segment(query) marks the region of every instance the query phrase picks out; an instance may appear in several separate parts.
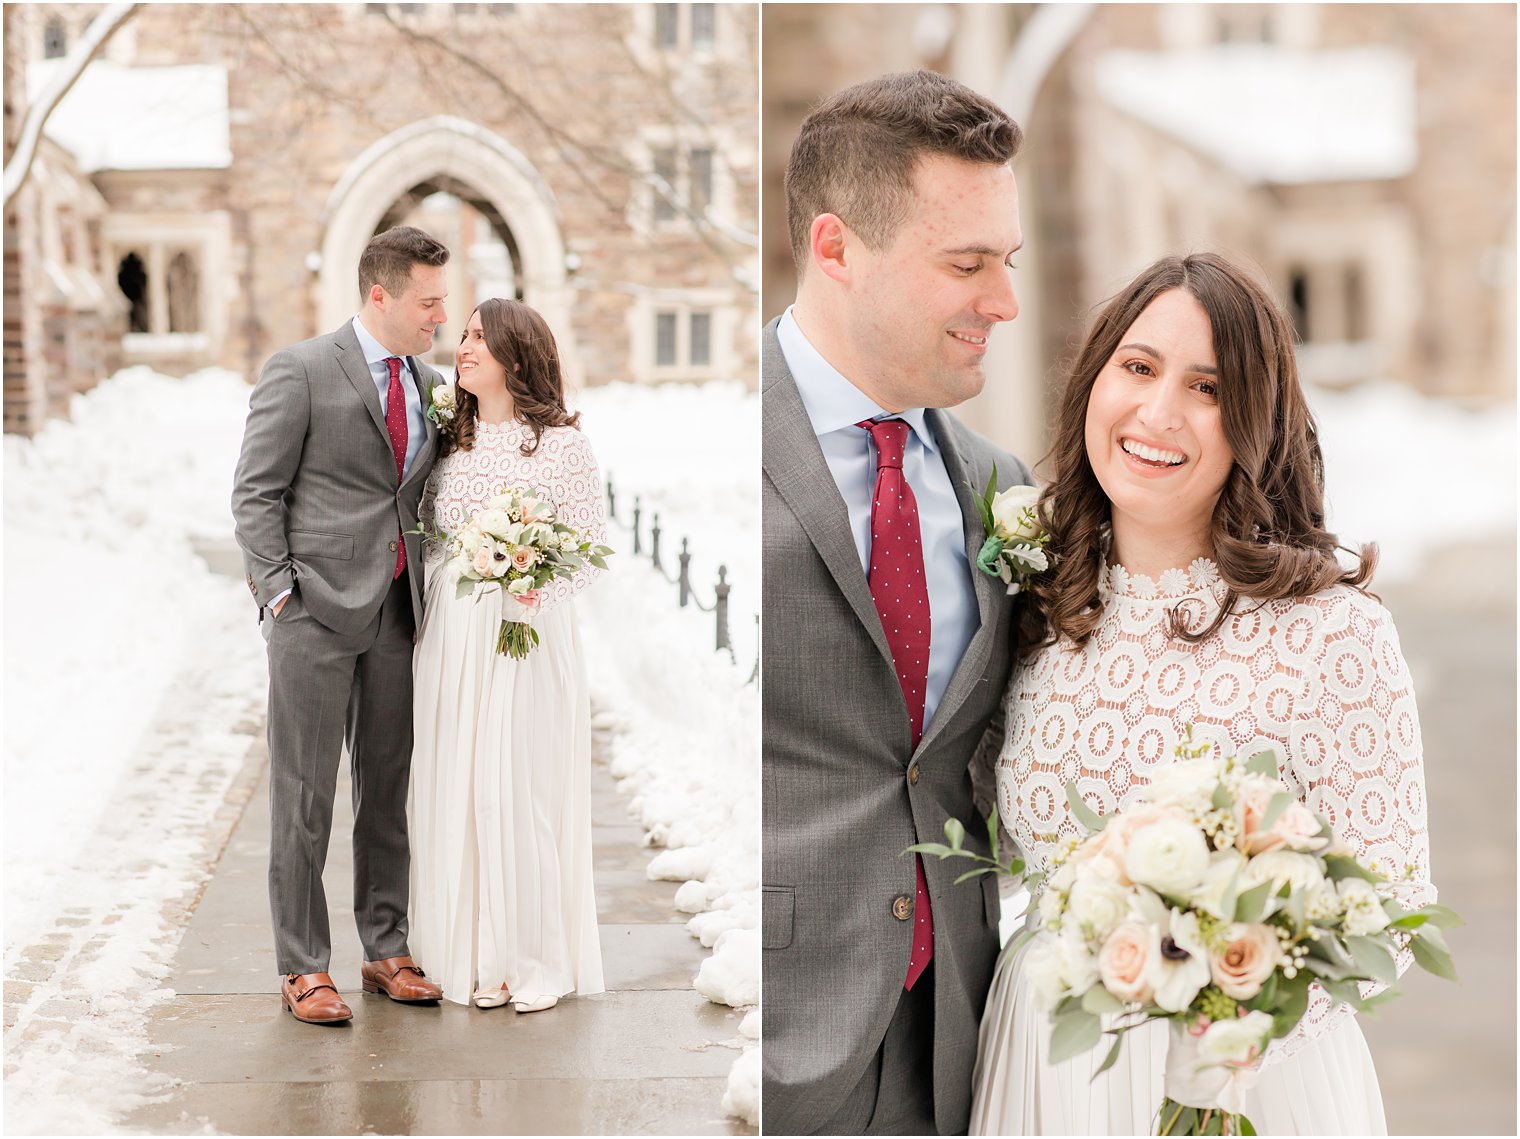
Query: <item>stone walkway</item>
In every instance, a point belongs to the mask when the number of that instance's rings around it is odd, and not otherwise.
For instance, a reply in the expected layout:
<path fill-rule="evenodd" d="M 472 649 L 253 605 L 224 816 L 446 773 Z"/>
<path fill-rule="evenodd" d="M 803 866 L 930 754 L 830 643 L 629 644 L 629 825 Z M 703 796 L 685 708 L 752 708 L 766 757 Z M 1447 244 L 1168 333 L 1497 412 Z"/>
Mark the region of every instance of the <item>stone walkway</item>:
<path fill-rule="evenodd" d="M 705 952 L 672 907 L 674 884 L 646 880 L 647 854 L 606 769 L 597 763 L 593 776 L 593 832 L 598 909 L 608 993 L 564 999 L 553 1011 L 522 1015 L 503 1009 L 403 1005 L 359 991 L 360 950 L 353 929 L 347 779 L 340 788 L 326 878 L 335 948 L 330 972 L 356 1015 L 348 1026 L 323 1028 L 300 1024 L 284 1012 L 278 999 L 265 882 L 268 830 L 266 767 L 186 930 L 168 985 L 179 995 L 155 1009 L 150 1030 L 156 1071 L 184 1082 L 173 1099 L 135 1112 L 126 1124 L 162 1133 L 306 1134 L 754 1134 L 718 1106 L 738 1050 L 739 1012 L 709 1003 L 690 987 Z"/>

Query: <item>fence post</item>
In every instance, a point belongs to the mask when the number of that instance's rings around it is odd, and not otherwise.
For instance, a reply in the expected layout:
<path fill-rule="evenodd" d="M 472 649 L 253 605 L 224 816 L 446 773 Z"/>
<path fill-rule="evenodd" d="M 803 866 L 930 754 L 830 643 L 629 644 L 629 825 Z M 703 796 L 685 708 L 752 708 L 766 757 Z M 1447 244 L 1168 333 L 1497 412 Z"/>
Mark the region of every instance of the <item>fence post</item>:
<path fill-rule="evenodd" d="M 617 512 L 616 509 L 616 496 L 611 474 L 609 473 L 605 484 L 608 506 L 608 516 L 615 520 Z"/>
<path fill-rule="evenodd" d="M 637 557 L 641 552 L 640 529 L 641 507 L 641 497 L 636 495 L 634 502 L 632 530 L 633 530 L 633 554 Z"/>
<path fill-rule="evenodd" d="M 661 529 L 659 523 L 659 515 L 657 511 L 653 514 L 651 536 L 651 562 L 654 568 L 663 571 L 660 560 L 660 539 Z"/>
<path fill-rule="evenodd" d="M 726 565 L 719 565 L 719 578 L 715 588 L 716 640 L 716 650 L 732 649 L 728 623 L 728 598 L 731 586 L 726 582 Z"/>
<path fill-rule="evenodd" d="M 679 607 L 686 607 L 690 599 L 691 589 L 689 575 L 689 564 L 691 556 L 688 551 L 688 539 L 683 536 L 679 558 Z"/>

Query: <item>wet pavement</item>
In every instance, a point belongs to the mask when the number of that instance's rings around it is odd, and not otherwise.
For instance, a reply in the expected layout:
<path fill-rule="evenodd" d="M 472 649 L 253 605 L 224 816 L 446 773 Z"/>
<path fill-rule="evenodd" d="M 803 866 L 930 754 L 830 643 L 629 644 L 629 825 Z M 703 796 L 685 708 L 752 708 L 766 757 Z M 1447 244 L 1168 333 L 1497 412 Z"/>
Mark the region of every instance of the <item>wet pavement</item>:
<path fill-rule="evenodd" d="M 1417 583 L 1375 588 L 1393 615 L 1415 685 L 1423 737 L 1433 874 L 1442 902 L 1461 913 L 1468 924 L 1447 933 L 1461 981 L 1455 985 L 1413 968 L 1404 976 L 1404 994 L 1374 1015 L 1359 1017 L 1377 1068 L 1391 1134 L 1516 1134 L 1516 646 L 1515 541 L 1511 534 L 1477 545 L 1444 548 L 1433 555 Z"/>
<path fill-rule="evenodd" d="M 707 1001 L 690 988 L 705 953 L 671 905 L 676 884 L 646 880 L 647 849 L 604 767 L 594 764 L 592 799 L 596 886 L 607 993 L 563 999 L 555 1009 L 531 1014 L 441 1005 L 402 1005 L 359 990 L 360 953 L 351 910 L 350 813 L 346 777 L 339 789 L 326 880 L 334 945 L 331 974 L 356 1016 L 345 1026 L 302 1025 L 284 1012 L 278 997 L 265 880 L 268 845 L 267 775 L 265 770 L 185 931 L 168 985 L 178 996 L 155 1007 L 150 1026 L 152 1069 L 183 1082 L 172 1099 L 136 1111 L 124 1123 L 160 1133 L 315 1134 L 754 1134 L 719 1108 L 730 1068 L 739 1053 L 739 1012 Z"/>

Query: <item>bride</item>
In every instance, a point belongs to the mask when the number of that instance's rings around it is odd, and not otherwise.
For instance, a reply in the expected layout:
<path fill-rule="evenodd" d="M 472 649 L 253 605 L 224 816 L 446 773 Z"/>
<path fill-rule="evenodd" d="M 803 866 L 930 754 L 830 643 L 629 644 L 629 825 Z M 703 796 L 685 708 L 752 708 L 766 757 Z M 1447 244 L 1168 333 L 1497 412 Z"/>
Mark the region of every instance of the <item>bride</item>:
<path fill-rule="evenodd" d="M 1202 254 L 1152 264 L 1103 309 L 1072 368 L 1057 423 L 1052 481 L 1040 500 L 1055 566 L 1032 584 L 1024 621 L 1025 662 L 1010 686 L 1006 738 L 997 767 L 1000 817 L 1034 872 L 1046 869 L 1061 840 L 1079 833 L 1063 789 L 1071 781 L 1100 815 L 1126 808 L 1192 723 L 1245 755 L 1271 744 L 1285 757 L 1281 777 L 1301 800 L 1326 817 L 1346 846 L 1397 876 L 1412 867 L 1397 891 L 1406 906 L 1432 902 L 1420 737 L 1412 685 L 1389 614 L 1366 590 L 1376 551 L 1365 547 L 1349 571 L 1336 562 L 1334 537 L 1324 529 L 1322 462 L 1315 427 L 1297 377 L 1290 325 L 1268 295 L 1242 271 L 1217 256 Z M 981 1028 L 971 1134 L 1150 1134 L 1162 1096 L 1168 1029 L 1157 1021 L 1126 1034 L 1116 1066 L 1092 1080 L 1106 1048 L 1051 1066 L 1049 1012 L 1037 1005 L 1027 951 L 1000 957 Z M 1261 1134 L 1386 1134 L 1386 1124 L 1372 1060 L 1350 1006 L 1335 1007 L 1316 985 L 1304 1022 L 1267 1051 L 1243 1111 Z"/>
<path fill-rule="evenodd" d="M 562 995 L 604 992 L 591 868 L 589 702 L 581 645 L 571 600 L 599 572 L 589 566 L 545 586 L 536 612 L 490 588 L 458 599 L 439 542 L 426 549 L 426 606 L 415 658 L 413 753 L 409 810 L 412 849 L 410 937 L 450 1001 L 529 1012 L 551 1008 Z M 538 313 L 514 300 L 488 299 L 471 315 L 456 353 L 458 403 L 454 419 L 444 425 L 444 455 L 430 475 L 421 504 L 422 523 L 453 533 L 503 488 L 541 492 L 562 520 L 598 543 L 603 540 L 602 486 L 590 447 L 567 408 L 554 336 Z M 521 661 L 496 653 L 497 634 L 503 618 L 530 622 L 541 640 Z"/>

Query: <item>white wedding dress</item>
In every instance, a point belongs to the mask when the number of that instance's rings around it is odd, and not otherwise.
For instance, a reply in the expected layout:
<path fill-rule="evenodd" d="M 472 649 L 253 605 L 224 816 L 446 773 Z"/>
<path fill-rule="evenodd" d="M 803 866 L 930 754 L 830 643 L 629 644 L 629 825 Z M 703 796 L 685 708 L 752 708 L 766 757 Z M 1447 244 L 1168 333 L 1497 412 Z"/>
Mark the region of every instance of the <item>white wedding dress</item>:
<path fill-rule="evenodd" d="M 450 1001 L 467 1004 L 476 990 L 496 992 L 505 984 L 516 1002 L 604 991 L 592 872 L 590 821 L 590 736 L 588 687 L 572 599 L 599 572 L 590 566 L 544 587 L 541 609 L 531 622 L 541 640 L 521 662 L 495 652 L 503 601 L 494 587 L 459 599 L 440 544 L 426 544 L 425 609 L 414 662 L 414 741 L 409 804 L 411 855 L 410 949 Z M 547 428 L 533 456 L 520 454 L 531 431 L 515 421 L 499 425 L 479 422 L 472 450 L 450 452 L 431 472 L 421 505 L 421 519 L 451 534 L 502 489 L 536 490 L 555 505 L 559 519 L 600 543 L 606 534 L 600 477 L 589 444 L 576 428 Z"/>
<path fill-rule="evenodd" d="M 998 767 L 998 810 L 1032 870 L 1046 870 L 1061 838 L 1084 832 L 1072 817 L 1064 786 L 1074 780 L 1088 803 L 1106 815 L 1128 806 L 1154 769 L 1171 761 L 1184 725 L 1191 723 L 1247 756 L 1270 744 L 1278 749 L 1285 783 L 1311 808 L 1326 816 L 1346 845 L 1396 878 L 1410 865 L 1414 875 L 1395 890 L 1404 905 L 1432 903 L 1420 735 L 1413 691 L 1391 619 L 1380 603 L 1344 585 L 1296 600 L 1240 604 L 1215 634 L 1196 646 L 1169 636 L 1167 612 L 1182 604 L 1193 628 L 1204 628 L 1217 612 L 1224 593 L 1215 564 L 1201 558 L 1186 570 L 1169 570 L 1156 582 L 1111 566 L 1100 585 L 1102 621 L 1082 650 L 1060 643 L 1041 649 L 1014 675 L 1009 698 L 1006 736 Z M 1166 1024 L 1157 1021 L 1125 1034 L 1116 1066 L 1092 1081 L 1107 1045 L 1055 1066 L 1047 1062 L 1051 1025 L 1023 966 L 1028 946 L 999 958 L 980 1033 L 970 1133 L 994 1135 L 1141 1135 L 1154 1133 L 1168 1041 Z M 1353 1011 L 1316 988 L 1300 1028 L 1270 1047 L 1244 1112 L 1260 1134 L 1387 1134 L 1377 1077 Z"/>

